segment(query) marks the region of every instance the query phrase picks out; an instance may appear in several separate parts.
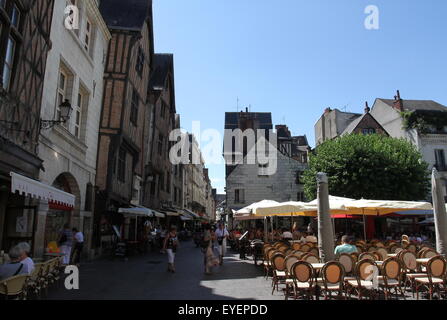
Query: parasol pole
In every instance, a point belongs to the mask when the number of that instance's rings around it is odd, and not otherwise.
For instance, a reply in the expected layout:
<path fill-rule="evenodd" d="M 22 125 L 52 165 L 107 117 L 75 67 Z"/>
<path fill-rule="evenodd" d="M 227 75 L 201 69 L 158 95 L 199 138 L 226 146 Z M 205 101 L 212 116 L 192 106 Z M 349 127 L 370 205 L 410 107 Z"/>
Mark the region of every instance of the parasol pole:
<path fill-rule="evenodd" d="M 364 231 L 364 238 L 365 242 L 367 241 L 366 228 L 366 219 L 364 211 L 364 208 L 362 208 L 363 219 Z"/>

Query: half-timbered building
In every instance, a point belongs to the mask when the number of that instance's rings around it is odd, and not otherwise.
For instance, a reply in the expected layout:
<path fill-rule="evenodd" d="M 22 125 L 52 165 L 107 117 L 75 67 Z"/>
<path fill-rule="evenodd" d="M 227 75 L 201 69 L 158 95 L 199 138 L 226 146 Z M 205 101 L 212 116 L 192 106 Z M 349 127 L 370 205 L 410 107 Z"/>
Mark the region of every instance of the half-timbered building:
<path fill-rule="evenodd" d="M 0 0 L 0 7 L 0 249 L 7 250 L 17 242 L 27 241 L 31 244 L 32 250 L 37 249 L 33 242 L 37 224 L 37 210 L 39 202 L 35 197 L 48 200 L 50 188 L 36 180 L 39 176 L 39 171 L 44 168 L 42 159 L 38 157 L 38 144 L 39 140 L 41 107 L 45 71 L 48 53 L 52 46 L 50 35 L 52 23 L 54 0 Z"/>
<path fill-rule="evenodd" d="M 107 52 L 105 66 L 103 104 L 100 123 L 96 184 L 97 188 L 95 206 L 95 247 L 102 248 L 108 244 L 112 230 L 112 225 L 123 226 L 124 222 L 124 217 L 118 213 L 119 209 L 129 207 L 140 202 L 140 183 L 143 171 L 143 159 L 144 151 L 143 135 L 147 121 L 147 106 L 149 78 L 154 47 L 153 42 L 152 1 L 148 0 L 133 0 L 129 1 L 115 0 L 109 0 L 100 2 L 100 10 L 107 24 L 112 36 Z"/>

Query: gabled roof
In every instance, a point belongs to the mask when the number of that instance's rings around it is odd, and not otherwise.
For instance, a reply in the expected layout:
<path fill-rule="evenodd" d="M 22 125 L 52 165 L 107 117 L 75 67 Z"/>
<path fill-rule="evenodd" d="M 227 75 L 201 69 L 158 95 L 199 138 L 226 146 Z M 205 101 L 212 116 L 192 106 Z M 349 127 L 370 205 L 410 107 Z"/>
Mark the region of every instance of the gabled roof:
<path fill-rule="evenodd" d="M 107 25 L 111 27 L 133 29 L 141 29 L 145 21 L 152 18 L 152 0 L 101 0 L 99 8 L 102 15 Z"/>
<path fill-rule="evenodd" d="M 447 107 L 436 102 L 432 100 L 408 100 L 404 99 L 402 100 L 403 104 L 403 107 L 405 111 L 427 110 L 440 111 L 447 111 Z M 392 107 L 394 107 L 394 100 L 392 99 L 388 99 L 378 98 L 377 100 L 381 101 L 388 105 Z"/>
<path fill-rule="evenodd" d="M 175 105 L 175 95 L 174 72 L 174 59 L 173 54 L 160 54 L 158 53 L 153 55 L 152 62 L 152 71 L 149 83 L 149 91 L 162 91 L 166 89 L 170 86 L 171 88 L 171 104 L 173 108 L 173 112 L 177 111 L 176 110 Z"/>
<path fill-rule="evenodd" d="M 389 135 L 387 132 L 377 120 L 368 112 L 369 113 L 365 113 L 361 116 L 350 123 L 342 133 L 341 135 L 353 133 L 356 129 L 361 123 L 361 122 L 367 118 L 369 118 L 373 120 L 377 125 L 379 127 L 388 135 Z"/>

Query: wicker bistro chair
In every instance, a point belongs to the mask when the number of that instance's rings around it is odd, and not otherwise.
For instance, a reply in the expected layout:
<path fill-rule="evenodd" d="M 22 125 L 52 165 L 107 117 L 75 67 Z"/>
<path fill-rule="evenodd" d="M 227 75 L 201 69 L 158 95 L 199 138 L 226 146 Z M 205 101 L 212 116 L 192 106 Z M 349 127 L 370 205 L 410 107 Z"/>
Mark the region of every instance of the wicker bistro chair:
<path fill-rule="evenodd" d="M 377 258 L 373 253 L 369 252 L 364 252 L 359 255 L 358 261 L 364 260 L 365 259 L 369 259 L 375 261 L 377 260 Z"/>
<path fill-rule="evenodd" d="M 415 285 L 416 296 L 419 301 L 419 288 L 423 287 L 427 288 L 429 292 L 429 297 L 431 301 L 433 298 L 433 294 L 437 291 L 439 298 L 441 293 L 441 287 L 442 285 L 444 292 L 446 288 L 446 260 L 441 256 L 435 256 L 430 259 L 427 265 L 427 277 L 419 277 L 415 278 L 416 287 Z"/>
<path fill-rule="evenodd" d="M 0 281 L 0 295 L 4 295 L 6 299 L 22 300 L 26 300 L 26 283 L 29 276 L 28 274 L 24 274 L 16 276 Z"/>
<path fill-rule="evenodd" d="M 292 277 L 292 273 L 291 269 L 294 263 L 300 260 L 296 255 L 292 254 L 292 255 L 287 256 L 285 260 L 285 266 L 286 278 L 289 279 Z"/>
<path fill-rule="evenodd" d="M 416 260 L 416 256 L 412 251 L 404 250 L 399 253 L 398 258 L 401 263 L 403 270 L 404 287 L 410 287 L 414 297 L 415 289 L 415 279 L 418 277 L 426 277 L 427 275 L 424 271 L 424 273 L 420 272 L 418 264 Z"/>
<path fill-rule="evenodd" d="M 440 254 L 433 249 L 426 249 L 428 250 L 424 250 L 421 256 L 421 258 L 431 258 L 439 255 Z"/>
<path fill-rule="evenodd" d="M 318 257 L 311 253 L 308 253 L 301 257 L 302 260 L 312 264 L 313 263 L 319 263 L 320 261 Z"/>
<path fill-rule="evenodd" d="M 291 288 L 293 288 L 294 298 L 295 300 L 298 299 L 299 293 L 301 293 L 309 299 L 312 299 L 312 295 L 315 289 L 314 274 L 314 270 L 311 264 L 305 261 L 298 261 L 293 264 L 291 269 L 292 279 L 286 279 L 286 301 L 290 295 Z"/>
<path fill-rule="evenodd" d="M 374 283 L 371 277 L 374 271 L 372 269 L 379 270 L 374 260 L 369 259 L 365 259 L 359 261 L 356 266 L 355 270 L 356 278 L 355 280 L 345 280 L 346 288 L 346 293 L 349 299 L 354 291 L 358 296 L 360 301 L 364 295 L 368 294 L 372 298 L 376 296 L 375 290 Z"/>
<path fill-rule="evenodd" d="M 310 253 L 316 256 L 317 257 L 319 257 L 319 249 L 316 247 L 314 247 L 310 249 L 309 252 Z"/>
<path fill-rule="evenodd" d="M 309 252 L 311 248 L 312 247 L 308 244 L 305 244 L 301 245 L 300 251 L 307 252 Z"/>
<path fill-rule="evenodd" d="M 344 253 L 342 253 L 338 258 L 338 260 L 343 267 L 345 272 L 345 280 L 354 280 L 357 278 L 350 276 L 353 274 L 355 266 L 355 262 L 353 258 L 350 254 Z"/>
<path fill-rule="evenodd" d="M 273 289 L 272 290 L 272 296 L 275 290 L 279 291 L 279 284 L 282 283 L 286 284 L 286 273 L 285 268 L 286 270 L 285 259 L 286 258 L 283 253 L 278 253 L 272 256 L 271 263 L 273 268 L 272 285 Z"/>
<path fill-rule="evenodd" d="M 380 256 L 381 257 L 381 261 L 385 261 L 388 257 L 388 251 L 383 247 L 378 247 L 377 252 Z"/>
<path fill-rule="evenodd" d="M 299 251 L 294 251 L 293 254 L 294 255 L 298 257 L 300 260 L 302 256 L 308 253 L 301 251 L 297 250 Z"/>
<path fill-rule="evenodd" d="M 402 272 L 401 263 L 398 258 L 393 257 L 389 257 L 391 258 L 386 259 L 383 264 L 381 270 L 383 275 L 378 277 L 379 283 L 379 288 L 382 288 L 387 301 L 390 294 L 391 296 L 391 289 L 394 288 L 397 295 L 399 289 L 401 296 L 405 297 L 404 291 L 403 291 L 401 283 L 402 278 L 401 275 Z"/>
<path fill-rule="evenodd" d="M 321 291 L 324 294 L 325 300 L 332 298 L 332 292 L 337 292 L 339 298 L 343 296 L 344 288 L 344 281 L 345 271 L 343 266 L 340 262 L 332 261 L 325 264 L 321 272 L 322 278 L 322 285 L 320 285 Z"/>
<path fill-rule="evenodd" d="M 280 252 L 275 249 L 275 248 L 268 249 L 265 255 L 263 264 L 264 268 L 265 274 L 267 280 L 272 271 L 271 259 L 273 255 L 274 254 Z"/>
<path fill-rule="evenodd" d="M 31 293 L 32 294 L 36 297 L 40 297 L 42 286 L 41 280 L 44 267 L 45 267 L 45 263 L 36 263 L 34 267 L 35 267 L 33 271 L 27 280 L 26 286 L 27 290 L 27 295 L 28 297 Z"/>
<path fill-rule="evenodd" d="M 301 249 L 301 244 L 297 242 L 294 242 L 292 245 L 293 250 L 294 250 L 296 251 Z"/>

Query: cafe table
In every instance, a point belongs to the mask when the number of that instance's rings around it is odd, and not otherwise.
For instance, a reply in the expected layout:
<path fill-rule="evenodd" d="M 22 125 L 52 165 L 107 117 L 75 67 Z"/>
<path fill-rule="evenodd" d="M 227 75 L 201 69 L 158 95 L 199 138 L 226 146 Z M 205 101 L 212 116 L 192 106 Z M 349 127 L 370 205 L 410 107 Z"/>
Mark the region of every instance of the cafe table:
<path fill-rule="evenodd" d="M 399 255 L 395 253 L 392 254 L 387 254 L 388 257 L 396 257 Z"/>

